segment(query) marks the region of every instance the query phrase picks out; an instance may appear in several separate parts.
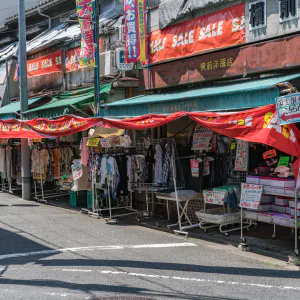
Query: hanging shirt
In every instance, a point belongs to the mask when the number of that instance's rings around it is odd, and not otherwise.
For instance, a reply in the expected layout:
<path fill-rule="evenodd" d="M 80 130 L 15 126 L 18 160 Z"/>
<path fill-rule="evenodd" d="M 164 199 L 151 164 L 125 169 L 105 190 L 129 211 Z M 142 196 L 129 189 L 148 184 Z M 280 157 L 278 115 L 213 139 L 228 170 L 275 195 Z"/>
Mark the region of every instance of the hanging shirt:
<path fill-rule="evenodd" d="M 166 152 L 165 157 L 164 163 L 163 166 L 162 179 L 162 183 L 166 185 L 168 182 L 170 170 L 171 159 L 172 153 L 172 148 L 170 143 L 167 143 L 165 147 Z"/>
<path fill-rule="evenodd" d="M 89 151 L 87 145 L 88 138 L 83 138 L 81 141 L 80 147 L 81 155 L 81 164 L 85 166 L 87 166 L 89 154 Z"/>
<path fill-rule="evenodd" d="M 163 167 L 162 169 L 163 163 L 163 152 L 162 148 L 160 144 L 157 144 L 155 148 L 156 154 L 155 162 L 154 175 L 154 181 L 156 184 L 160 184 L 163 182 L 162 179 L 162 175 Z"/>

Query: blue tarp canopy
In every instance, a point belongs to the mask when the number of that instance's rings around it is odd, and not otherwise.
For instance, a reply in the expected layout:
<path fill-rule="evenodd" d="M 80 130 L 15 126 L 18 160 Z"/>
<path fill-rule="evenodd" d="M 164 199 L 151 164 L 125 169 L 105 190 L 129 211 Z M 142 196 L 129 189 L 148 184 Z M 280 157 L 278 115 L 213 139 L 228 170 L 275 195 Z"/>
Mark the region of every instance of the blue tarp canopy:
<path fill-rule="evenodd" d="M 173 92 L 147 95 L 143 95 L 115 102 L 102 106 L 102 116 L 109 117 L 123 118 L 140 116 L 152 113 L 161 114 L 169 114 L 180 111 L 184 111 L 188 112 L 195 111 L 218 111 L 239 110 L 262 106 L 275 103 L 275 98 L 280 96 L 280 91 L 276 84 L 289 81 L 300 77 L 300 73 L 297 74 L 272 77 L 256 80 L 247 80 L 236 83 L 206 87 L 195 89 L 178 90 Z"/>

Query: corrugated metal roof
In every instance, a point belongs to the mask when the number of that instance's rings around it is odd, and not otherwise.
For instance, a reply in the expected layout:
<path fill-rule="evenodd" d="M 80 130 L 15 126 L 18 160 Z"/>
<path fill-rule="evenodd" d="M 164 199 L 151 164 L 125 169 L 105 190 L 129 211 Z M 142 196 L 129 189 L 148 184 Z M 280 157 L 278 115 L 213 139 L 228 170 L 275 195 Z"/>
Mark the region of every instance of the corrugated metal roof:
<path fill-rule="evenodd" d="M 29 13 L 34 11 L 38 9 L 39 8 L 43 8 L 47 6 L 54 5 L 62 2 L 69 1 L 67 0 L 44 0 L 46 1 L 41 1 L 40 4 L 34 6 L 26 10 L 26 14 L 30 14 Z M 18 14 L 15 14 L 5 19 L 6 22 L 8 22 L 17 18 L 18 16 Z"/>
<path fill-rule="evenodd" d="M 75 40 L 80 38 L 80 29 L 79 24 L 77 24 L 69 26 L 69 25 L 65 23 L 58 26 L 52 29 L 47 30 L 27 43 L 27 50 L 28 54 L 39 50 L 40 51 L 60 43 Z"/>
<path fill-rule="evenodd" d="M 0 50 L 0 62 L 4 61 L 14 55 L 16 55 L 17 43 L 14 43 Z"/>

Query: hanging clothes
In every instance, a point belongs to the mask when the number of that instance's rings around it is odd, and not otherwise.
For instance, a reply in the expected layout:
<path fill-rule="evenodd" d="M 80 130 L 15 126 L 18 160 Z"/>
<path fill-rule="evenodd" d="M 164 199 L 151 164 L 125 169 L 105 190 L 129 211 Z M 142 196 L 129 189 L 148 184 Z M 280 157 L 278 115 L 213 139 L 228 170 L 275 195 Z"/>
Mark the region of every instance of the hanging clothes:
<path fill-rule="evenodd" d="M 148 183 L 152 183 L 153 181 L 153 166 L 155 162 L 155 158 L 154 154 L 153 145 L 150 145 L 148 149 L 146 159 L 145 157 L 146 162 L 147 174 L 146 182 Z"/>
<path fill-rule="evenodd" d="M 163 166 L 162 181 L 162 182 L 165 186 L 168 182 L 170 172 L 171 158 L 172 154 L 172 150 L 171 143 L 167 143 L 165 147 L 165 157 Z"/>
<path fill-rule="evenodd" d="M 12 168 L 12 148 L 11 146 L 7 146 L 6 149 L 6 155 L 5 159 L 6 163 L 6 178 L 12 178 L 13 173 Z"/>
<path fill-rule="evenodd" d="M 163 170 L 163 152 L 162 148 L 160 144 L 157 144 L 155 147 L 155 152 L 156 156 L 155 159 L 154 176 L 154 183 L 158 184 L 162 184 L 163 182 L 162 178 Z"/>
<path fill-rule="evenodd" d="M 1 147 L 0 150 L 0 171 L 2 174 L 1 176 L 4 178 L 6 178 L 6 152 L 5 148 Z"/>
<path fill-rule="evenodd" d="M 83 138 L 81 141 L 80 147 L 81 155 L 81 164 L 85 166 L 87 166 L 88 162 L 89 154 L 89 150 L 87 144 L 88 138 Z"/>
<path fill-rule="evenodd" d="M 113 157 L 109 157 L 107 161 L 107 169 L 110 179 L 110 186 L 111 194 L 113 199 L 117 199 L 117 192 L 120 181 L 120 175 L 117 164 L 116 159 Z"/>

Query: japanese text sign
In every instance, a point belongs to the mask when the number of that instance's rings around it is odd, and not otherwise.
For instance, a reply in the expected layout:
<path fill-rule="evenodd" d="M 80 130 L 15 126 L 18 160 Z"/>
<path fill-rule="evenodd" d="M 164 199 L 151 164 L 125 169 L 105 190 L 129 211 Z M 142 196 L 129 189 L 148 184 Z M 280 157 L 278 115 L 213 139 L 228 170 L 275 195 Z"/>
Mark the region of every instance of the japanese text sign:
<path fill-rule="evenodd" d="M 58 50 L 58 51 L 52 53 L 48 55 L 37 58 L 32 60 L 28 60 L 27 63 L 27 77 L 30 78 L 30 77 L 43 75 L 58 72 L 62 72 L 62 50 Z M 18 78 L 17 73 L 17 68 L 14 75 L 15 82 Z"/>
<path fill-rule="evenodd" d="M 197 125 L 193 137 L 193 143 L 192 150 L 207 151 L 208 151 L 209 144 L 213 135 L 213 132 L 210 130 L 203 127 L 201 127 Z"/>
<path fill-rule="evenodd" d="M 80 160 L 75 160 L 73 161 L 72 170 L 72 174 L 73 180 L 77 180 L 81 178 L 83 174 L 83 170 L 82 166 L 80 162 Z"/>
<path fill-rule="evenodd" d="M 81 31 L 81 41 L 80 64 L 84 66 L 94 66 L 94 28 L 93 24 L 94 10 L 93 5 L 94 1 L 90 0 L 76 0 L 76 9 L 80 27 Z"/>
<path fill-rule="evenodd" d="M 245 8 L 244 2 L 237 5 L 215 12 L 211 14 L 202 16 L 195 19 L 171 26 L 165 29 L 151 32 L 149 39 L 150 47 L 149 63 L 153 64 L 164 60 L 180 58 L 196 54 L 207 50 L 221 48 L 244 43 L 245 41 L 245 18 L 244 14 Z"/>
<path fill-rule="evenodd" d="M 258 209 L 259 204 L 262 196 L 263 190 L 263 186 L 261 185 L 248 184 L 242 183 L 241 186 L 241 194 L 240 207 L 245 208 L 254 209 Z"/>
<path fill-rule="evenodd" d="M 191 159 L 190 162 L 191 171 L 192 177 L 199 177 L 199 161 L 196 159 Z"/>
<path fill-rule="evenodd" d="M 265 160 L 269 158 L 272 158 L 277 156 L 276 150 L 274 149 L 270 150 L 269 150 L 263 153 L 263 159 Z"/>
<path fill-rule="evenodd" d="M 146 60 L 146 18 L 145 14 L 146 6 L 146 0 L 124 0 L 125 24 L 126 45 L 125 50 L 126 63 L 131 63 Z"/>
<path fill-rule="evenodd" d="M 98 147 L 100 143 L 100 138 L 91 138 L 93 139 L 89 139 L 86 145 L 89 147 Z"/>
<path fill-rule="evenodd" d="M 235 168 L 236 171 L 247 171 L 248 165 L 248 141 L 238 140 L 237 143 L 236 153 Z"/>
<path fill-rule="evenodd" d="M 279 123 L 282 124 L 280 125 L 300 122 L 300 93 L 294 93 L 296 94 L 292 94 L 277 98 L 276 99 L 276 104 Z"/>
<path fill-rule="evenodd" d="M 227 192 L 226 190 L 219 190 L 209 189 L 207 190 L 203 190 L 203 192 L 204 202 L 206 203 L 218 205 L 223 205 L 224 203 L 224 199 L 226 198 Z"/>

